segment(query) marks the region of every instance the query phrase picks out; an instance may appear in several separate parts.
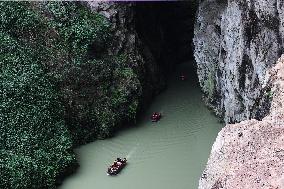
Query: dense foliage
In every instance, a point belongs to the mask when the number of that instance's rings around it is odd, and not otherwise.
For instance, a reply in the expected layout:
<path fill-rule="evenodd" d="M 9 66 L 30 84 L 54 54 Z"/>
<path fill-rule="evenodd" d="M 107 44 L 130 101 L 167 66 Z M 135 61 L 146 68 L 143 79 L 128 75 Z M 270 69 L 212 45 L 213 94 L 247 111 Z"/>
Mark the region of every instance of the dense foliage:
<path fill-rule="evenodd" d="M 58 99 L 56 91 L 41 67 L 31 54 L 32 50 L 24 47 L 6 33 L 0 32 L 1 57 L 0 62 L 1 73 L 0 78 L 1 82 L 0 89 L 0 129 L 1 133 L 0 144 L 1 148 L 0 155 L 0 163 L 1 171 L 0 184 L 1 188 L 11 188 L 15 189 L 22 188 L 53 188 L 57 173 L 74 161 L 74 156 L 71 152 L 72 142 L 70 139 L 68 131 L 65 126 L 62 118 L 63 114 L 63 108 Z"/>
<path fill-rule="evenodd" d="M 64 87 L 63 93 L 65 104 L 67 104 L 67 122 L 69 127 L 73 134 L 73 139 L 75 143 L 80 143 L 90 141 L 97 137 L 104 138 L 111 135 L 117 125 L 123 121 L 133 119 L 135 118 L 138 104 L 138 98 L 141 92 L 139 81 L 131 68 L 123 67 L 122 60 L 112 59 L 111 60 L 99 61 L 94 60 L 68 70 L 68 75 Z"/>
<path fill-rule="evenodd" d="M 0 81 L 0 168 L 1 172 L 0 183 L 0 188 L 10 189 L 18 189 L 55 188 L 56 177 L 67 168 L 75 163 L 75 158 L 72 149 L 72 144 L 80 144 L 94 139 L 98 137 L 103 138 L 110 135 L 118 124 L 135 118 L 139 98 L 141 94 L 141 88 L 138 78 L 128 63 L 129 55 L 108 56 L 106 49 L 112 39 L 108 23 L 102 16 L 90 12 L 87 8 L 76 2 L 44 2 L 40 3 L 24 2 L 0 2 L 1 11 L 0 24 Z"/>
<path fill-rule="evenodd" d="M 69 129 L 72 133 L 74 144 L 79 144 L 94 140 L 96 138 L 104 138 L 111 135 L 116 126 L 123 121 L 135 118 L 138 101 L 141 92 L 139 80 L 130 65 L 127 64 L 130 55 L 125 55 L 109 56 L 107 53 L 107 47 L 112 42 L 113 38 L 111 35 L 109 24 L 103 16 L 92 13 L 85 7 L 79 4 L 72 4 L 64 2 L 58 3 L 49 2 L 40 4 L 41 10 L 48 14 L 51 24 L 58 34 L 60 39 L 57 43 L 59 47 L 56 52 L 62 52 L 58 60 L 65 56 L 63 66 L 59 65 L 58 69 L 51 72 L 56 78 L 59 83 L 61 96 L 66 108 L 65 118 Z M 48 64 L 47 67 L 52 67 Z"/>

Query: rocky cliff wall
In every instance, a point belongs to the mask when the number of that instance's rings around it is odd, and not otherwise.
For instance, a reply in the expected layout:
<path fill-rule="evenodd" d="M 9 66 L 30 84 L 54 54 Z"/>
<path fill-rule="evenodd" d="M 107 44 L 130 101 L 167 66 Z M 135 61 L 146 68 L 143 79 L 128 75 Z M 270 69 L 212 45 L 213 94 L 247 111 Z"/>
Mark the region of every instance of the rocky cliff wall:
<path fill-rule="evenodd" d="M 207 103 L 227 123 L 233 123 L 252 118 L 261 119 L 269 112 L 269 100 L 270 88 L 267 84 L 268 80 L 265 76 L 266 71 L 274 64 L 281 54 L 283 46 L 284 16 L 283 11 L 284 5 L 283 0 L 206 0 L 201 2 L 198 12 L 197 17 L 194 40 L 195 50 L 194 54 L 198 69 L 198 75 L 201 87 L 205 94 L 204 97 Z"/>
<path fill-rule="evenodd" d="M 284 117 L 284 57 L 283 54 L 277 63 L 267 74 L 270 84 L 271 82 L 272 100 L 270 113 L 260 121 L 254 119 L 241 122 L 237 124 L 230 124 L 224 127 L 218 136 L 212 148 L 211 154 L 206 168 L 201 177 L 199 183 L 199 189 L 261 189 L 282 189 L 284 186 L 284 174 L 283 170 L 284 164 L 284 129 L 283 127 Z"/>
<path fill-rule="evenodd" d="M 116 56 L 120 54 L 127 54 L 132 56 L 128 63 L 135 71 L 138 75 L 143 87 L 143 95 L 142 99 L 149 102 L 149 98 L 153 97 L 165 85 L 163 76 L 162 76 L 160 68 L 158 64 L 154 58 L 152 53 L 148 47 L 141 40 L 136 31 L 135 26 L 135 10 L 134 8 L 136 4 L 132 3 L 100 2 L 92 1 L 86 3 L 93 12 L 101 14 L 107 18 L 111 24 L 111 31 L 114 37 L 107 49 L 109 55 Z"/>
<path fill-rule="evenodd" d="M 197 3 L 189 1 L 179 1 L 175 2 L 140 2 L 135 4 L 135 20 L 136 30 L 139 36 L 143 41 L 143 43 L 147 45 L 153 54 L 154 58 L 162 69 L 162 70 L 167 76 L 172 70 L 176 64 L 193 59 L 193 49 L 191 45 L 193 36 L 193 28 L 195 20 L 195 14 L 197 7 Z"/>
<path fill-rule="evenodd" d="M 127 54 L 132 56 L 128 63 L 134 69 L 136 74 L 139 76 L 139 80 L 142 85 L 142 90 L 141 105 L 142 109 L 150 101 L 152 97 L 156 95 L 161 89 L 165 87 L 165 84 L 163 76 L 161 73 L 161 69 L 154 57 L 153 53 L 151 51 L 145 43 L 143 43 L 137 33 L 135 26 L 135 4 L 133 3 L 100 2 L 91 2 L 91 1 L 86 4 L 95 12 L 103 15 L 111 22 L 111 30 L 113 34 L 114 38 L 112 43 L 108 48 L 108 54 L 116 56 L 120 54 Z"/>
<path fill-rule="evenodd" d="M 74 141 L 93 141 L 95 137 L 104 138 L 113 134 L 124 122 L 135 121 L 137 112 L 149 104 L 151 98 L 157 94 L 165 85 L 163 76 L 158 65 L 149 49 L 142 43 L 135 30 L 133 3 L 98 2 L 94 1 L 81 3 L 89 8 L 95 15 L 101 15 L 106 19 L 109 26 L 107 42 L 99 43 L 94 40 L 88 49 L 88 56 L 90 60 L 101 61 L 99 64 L 84 64 L 69 70 L 67 80 L 62 87 L 64 102 L 67 105 L 66 110 L 66 119 L 70 129 L 74 135 Z"/>

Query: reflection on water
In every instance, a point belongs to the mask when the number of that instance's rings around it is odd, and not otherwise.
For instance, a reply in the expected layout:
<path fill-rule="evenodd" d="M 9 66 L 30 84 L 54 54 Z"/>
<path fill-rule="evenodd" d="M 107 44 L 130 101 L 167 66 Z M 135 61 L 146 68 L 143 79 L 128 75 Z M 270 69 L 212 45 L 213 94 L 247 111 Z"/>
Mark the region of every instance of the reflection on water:
<path fill-rule="evenodd" d="M 187 64 L 182 64 L 178 68 L 170 80 L 168 89 L 156 98 L 153 103 L 139 123 L 131 128 L 118 133 L 114 138 L 94 142 L 83 146 L 76 150 L 79 157 L 80 168 L 77 173 L 66 179 L 60 189 L 146 189 L 194 189 L 198 187 L 198 180 L 204 168 L 211 149 L 213 142 L 222 126 L 218 121 L 216 117 L 209 112 L 201 100 L 201 93 L 195 78 L 196 76 L 189 71 L 190 69 Z M 111 177 L 106 175 L 107 166 L 112 163 L 116 157 L 127 157 L 129 161 L 128 165 L 124 168 L 118 176 Z M 158 111 L 163 112 L 163 118 L 157 123 L 151 123 L 150 118 L 152 111 Z M 179 73 L 185 73 L 188 79 L 182 82 L 179 77 Z"/>

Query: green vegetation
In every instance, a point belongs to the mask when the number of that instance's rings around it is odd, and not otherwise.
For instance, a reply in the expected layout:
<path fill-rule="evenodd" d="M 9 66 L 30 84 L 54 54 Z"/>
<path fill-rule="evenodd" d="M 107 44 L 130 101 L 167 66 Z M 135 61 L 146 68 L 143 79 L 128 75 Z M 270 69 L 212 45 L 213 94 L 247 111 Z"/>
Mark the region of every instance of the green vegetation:
<path fill-rule="evenodd" d="M 140 82 L 132 69 L 121 66 L 124 62 L 118 61 L 116 58 L 102 61 L 91 61 L 69 70 L 68 79 L 64 86 L 63 95 L 65 99 L 65 104 L 71 104 L 67 109 L 67 120 L 69 129 L 72 131 L 74 144 L 78 144 L 94 140 L 96 137 L 100 138 L 104 138 L 111 135 L 117 126 L 124 121 L 135 119 L 138 102 L 141 92 Z"/>
<path fill-rule="evenodd" d="M 211 71 L 209 72 L 208 73 L 207 78 L 208 79 L 204 80 L 204 85 L 202 87 L 203 92 L 206 94 L 206 98 L 209 100 L 211 100 L 213 97 L 215 90 L 215 81 L 213 73 L 215 72 Z"/>
<path fill-rule="evenodd" d="M 265 93 L 265 96 L 269 98 L 271 100 L 273 97 L 273 93 L 274 95 L 273 91 L 269 88 Z"/>
<path fill-rule="evenodd" d="M 24 47 L 6 33 L 0 32 L 1 57 L 0 62 L 1 73 L 0 78 L 1 82 L 0 93 L 0 129 L 1 133 L 0 142 L 1 147 L 0 156 L 0 163 L 1 171 L 0 184 L 1 188 L 13 189 L 30 188 L 54 188 L 55 178 L 58 172 L 62 171 L 67 166 L 75 162 L 75 156 L 71 153 L 72 142 L 70 139 L 68 131 L 64 125 L 63 114 L 63 107 L 59 101 L 55 89 L 44 72 L 41 66 L 33 57 L 31 49 Z"/>
<path fill-rule="evenodd" d="M 0 59 L 1 80 L 0 91 L 0 167 L 1 171 L 0 188 L 11 189 L 22 189 L 55 188 L 56 178 L 67 168 L 76 163 L 72 149 L 74 145 L 81 144 L 95 139 L 110 136 L 117 125 L 135 119 L 139 99 L 141 95 L 141 86 L 136 74 L 128 63 L 129 55 L 108 56 L 106 49 L 112 40 L 109 24 L 104 17 L 90 12 L 87 8 L 76 2 L 44 2 L 40 3 L 28 2 L 1 2 L 0 33 L 1 54 Z"/>

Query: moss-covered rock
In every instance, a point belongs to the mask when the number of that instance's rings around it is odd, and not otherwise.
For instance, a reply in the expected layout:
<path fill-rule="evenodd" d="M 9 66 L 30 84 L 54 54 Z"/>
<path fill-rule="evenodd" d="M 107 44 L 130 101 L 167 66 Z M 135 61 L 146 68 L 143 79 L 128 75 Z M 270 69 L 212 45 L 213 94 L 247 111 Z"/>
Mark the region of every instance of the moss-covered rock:
<path fill-rule="evenodd" d="M 65 126 L 63 118 L 63 107 L 59 100 L 58 94 L 54 85 L 50 82 L 41 65 L 33 56 L 34 51 L 27 46 L 24 46 L 18 41 L 5 32 L 0 32 L 0 42 L 1 48 L 0 67 L 1 73 L 0 78 L 1 82 L 0 89 L 0 131 L 1 135 L 0 140 L 0 163 L 1 171 L 0 184 L 1 188 L 13 189 L 36 188 L 55 188 L 55 178 L 59 172 L 71 165 L 76 163 L 74 154 L 72 152 L 72 143 L 69 132 Z"/>

